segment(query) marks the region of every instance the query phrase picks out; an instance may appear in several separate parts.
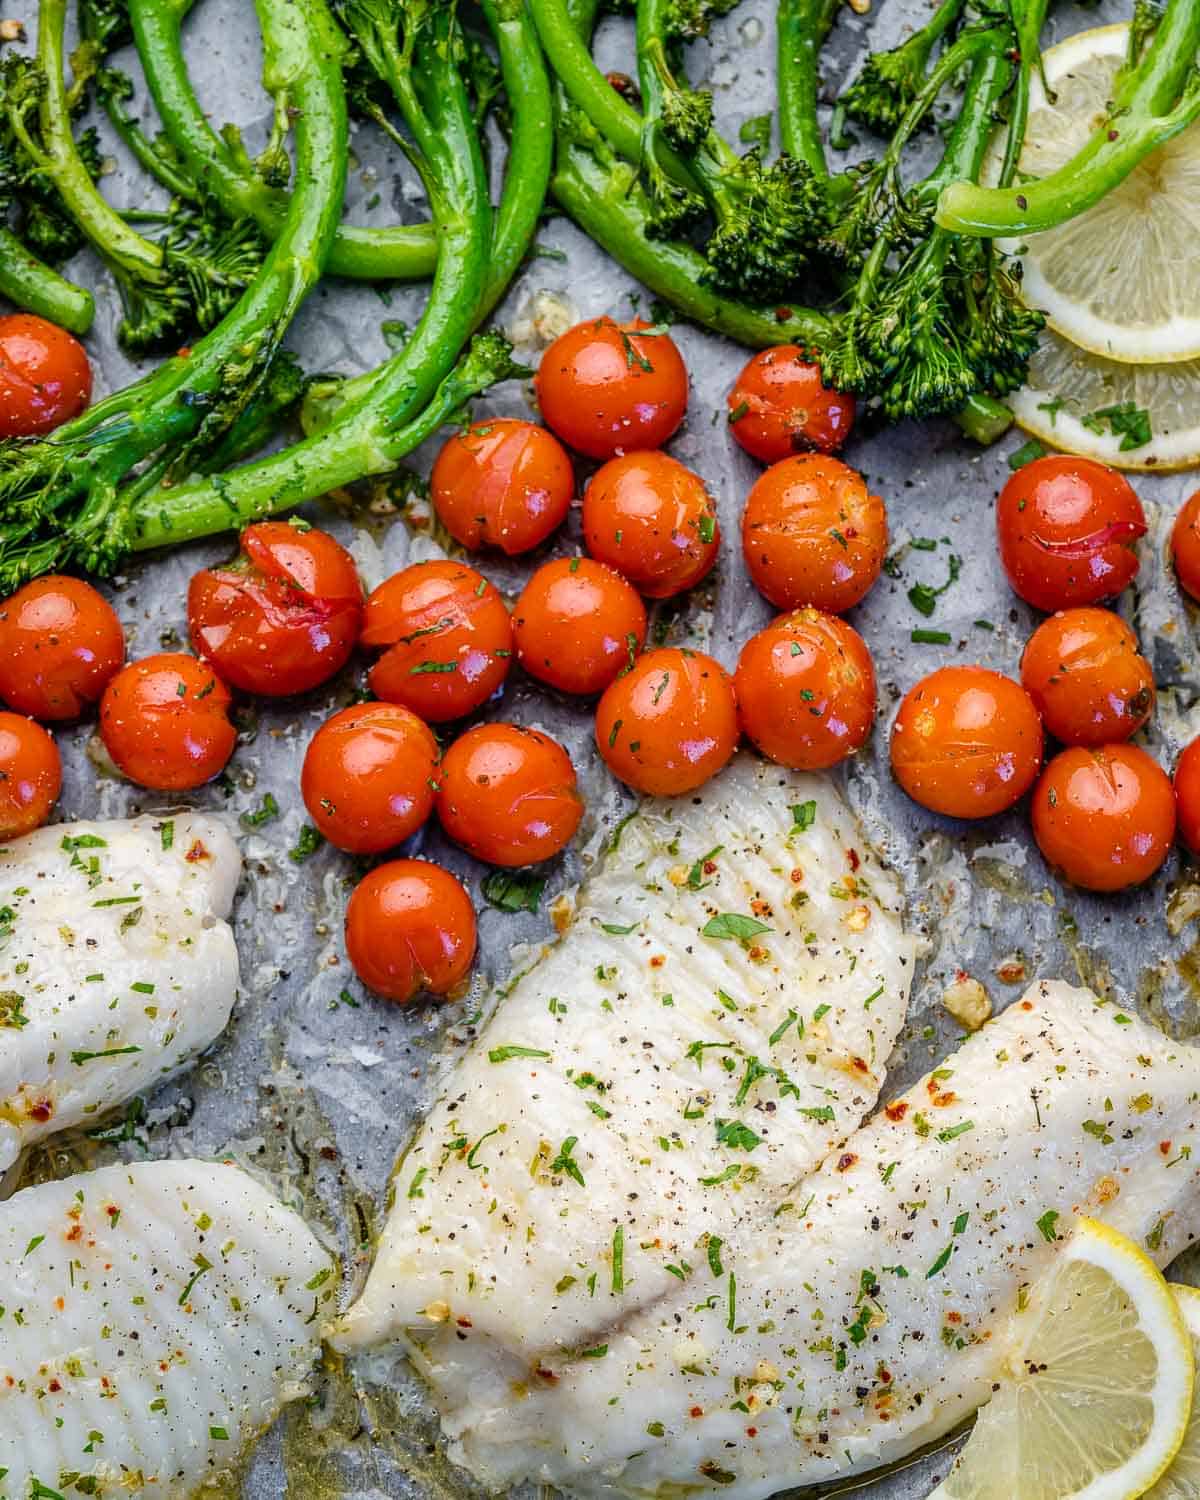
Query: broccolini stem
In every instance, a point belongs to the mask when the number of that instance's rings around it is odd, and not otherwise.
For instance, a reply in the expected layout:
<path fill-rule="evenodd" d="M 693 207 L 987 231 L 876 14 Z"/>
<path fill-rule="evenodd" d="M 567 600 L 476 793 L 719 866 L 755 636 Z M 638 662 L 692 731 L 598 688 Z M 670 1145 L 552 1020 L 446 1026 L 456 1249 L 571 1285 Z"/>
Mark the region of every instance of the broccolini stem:
<path fill-rule="evenodd" d="M 953 419 L 966 436 L 983 446 L 990 446 L 1008 431 L 1014 420 L 1011 410 L 1002 402 L 990 395 L 978 393 L 969 398 L 965 406 L 955 413 Z"/>
<path fill-rule="evenodd" d="M 94 300 L 90 292 L 71 283 L 31 254 L 10 230 L 0 225 L 0 294 L 22 309 L 34 313 L 79 335 L 88 333 L 94 317 Z"/>
<path fill-rule="evenodd" d="M 181 28 L 188 5 L 157 0 L 127 0 L 135 41 L 146 79 L 166 133 L 194 180 L 215 199 L 230 220 L 252 218 L 267 239 L 274 239 L 282 230 L 289 195 L 270 187 L 238 161 L 208 121 L 194 93 L 183 56 Z M 363 280 L 419 280 L 431 274 L 437 255 L 436 235 L 431 224 L 380 228 L 339 225 L 327 269 L 332 274 Z"/>
<path fill-rule="evenodd" d="M 997 105 L 1012 82 L 1014 63 L 1011 55 L 1012 33 L 1004 26 L 965 34 L 944 56 L 949 56 L 958 50 L 960 43 L 970 40 L 974 45 L 974 59 L 964 89 L 959 112 L 947 137 L 943 155 L 937 167 L 920 185 L 916 192 L 921 202 L 932 202 L 944 184 L 959 179 L 977 179 L 995 124 Z"/>
<path fill-rule="evenodd" d="M 123 100 L 113 87 L 106 86 L 103 73 L 97 83 L 97 94 L 114 129 L 141 167 L 174 196 L 188 202 L 196 202 L 199 196 L 193 182 L 165 160 L 163 154 L 156 150 L 137 122 L 123 106 Z"/>
<path fill-rule="evenodd" d="M 807 163 L 817 177 L 824 179 L 829 176 L 817 117 L 818 55 L 840 7 L 841 0 L 779 0 L 777 23 L 778 108 L 781 144 L 785 153 Z M 943 0 L 943 7 L 960 4 L 962 0 Z"/>
<path fill-rule="evenodd" d="M 999 187 L 1009 187 L 1014 180 L 1025 139 L 1034 67 L 1041 68 L 1040 35 L 1050 0 L 1012 0 L 1019 60 L 1013 100 L 1009 113 L 1004 155 L 998 179 Z"/>

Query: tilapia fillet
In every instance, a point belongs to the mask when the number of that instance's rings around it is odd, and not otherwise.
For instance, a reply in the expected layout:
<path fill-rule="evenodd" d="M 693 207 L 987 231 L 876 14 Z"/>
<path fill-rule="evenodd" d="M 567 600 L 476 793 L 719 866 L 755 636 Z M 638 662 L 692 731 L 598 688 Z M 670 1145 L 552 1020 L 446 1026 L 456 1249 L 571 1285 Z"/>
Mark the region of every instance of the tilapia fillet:
<path fill-rule="evenodd" d="M 169 1161 L 108 1168 L 21 1191 L 0 1207 L 0 1497 L 142 1494 L 177 1500 L 237 1466 L 247 1442 L 268 1425 L 284 1402 L 301 1394 L 317 1352 L 321 1307 L 336 1285 L 331 1258 L 300 1219 L 236 1166 L 192 1161 Z"/>
<path fill-rule="evenodd" d="M 647 802 L 586 884 L 568 933 L 518 980 L 458 1067 L 396 1172 L 390 1213 L 365 1290 L 333 1335 L 343 1350 L 402 1336 L 432 1385 L 449 1430 L 510 1397 L 513 1383 L 537 1382 L 544 1361 L 601 1345 L 610 1329 L 727 1255 L 748 1222 L 756 1234 L 788 1189 L 851 1131 L 875 1100 L 907 1000 L 913 946 L 900 927 L 898 888 L 864 848 L 855 821 L 830 783 L 742 757 L 694 799 Z"/>
<path fill-rule="evenodd" d="M 559 1364 L 553 1387 L 494 1408 L 461 1434 L 456 1455 L 491 1484 L 535 1476 L 582 1495 L 667 1496 L 707 1489 L 743 1500 L 867 1471 L 911 1452 L 949 1430 L 985 1402 L 1002 1361 L 1020 1290 L 1048 1265 L 1076 1215 L 1091 1214 L 1131 1236 L 1164 1265 L 1189 1244 L 1200 1230 L 1200 1049 L 1178 1045 L 1117 1007 L 1061 984 L 1039 984 L 857 1133 L 805 1184 L 792 1211 L 761 1219 L 753 1243 L 715 1268 L 697 1264 L 687 1286 L 610 1337 L 604 1357 Z"/>
<path fill-rule="evenodd" d="M 68 823 L 46 827 L 0 849 L 0 1172 L 12 1163 L 24 1146 L 59 1129 L 84 1123 L 149 1086 L 209 1045 L 226 1026 L 236 995 L 239 963 L 228 917 L 240 870 L 240 857 L 230 833 L 214 818 L 189 813 L 171 818 Z"/>

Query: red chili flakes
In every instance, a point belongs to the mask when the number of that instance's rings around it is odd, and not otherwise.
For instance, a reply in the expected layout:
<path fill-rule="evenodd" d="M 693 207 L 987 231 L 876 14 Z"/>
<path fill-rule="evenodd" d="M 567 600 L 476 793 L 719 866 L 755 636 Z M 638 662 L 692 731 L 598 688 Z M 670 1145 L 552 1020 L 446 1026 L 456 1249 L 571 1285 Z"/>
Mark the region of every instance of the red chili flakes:
<path fill-rule="evenodd" d="M 850 848 L 845 851 L 845 856 L 851 872 L 857 872 L 861 864 L 860 858 L 856 850 Z"/>
<path fill-rule="evenodd" d="M 699 1418 L 703 1416 L 703 1408 L 694 1405 L 690 1410 L 689 1415 L 693 1418 Z"/>
<path fill-rule="evenodd" d="M 1165 1156 L 1169 1156 L 1171 1154 L 1172 1146 L 1172 1142 L 1168 1140 L 1160 1142 L 1159 1147 L 1160 1153 Z"/>
<path fill-rule="evenodd" d="M 908 1102 L 903 1100 L 897 1100 L 885 1106 L 885 1114 L 892 1122 L 897 1123 L 904 1119 L 910 1107 Z"/>
<path fill-rule="evenodd" d="M 660 968 L 665 964 L 666 960 L 665 955 L 659 954 L 651 956 L 650 963 L 651 968 Z"/>
<path fill-rule="evenodd" d="M 758 1429 L 754 1426 L 750 1426 L 745 1429 L 747 1437 L 753 1438 L 757 1437 Z"/>
<path fill-rule="evenodd" d="M 188 862 L 199 862 L 211 858 L 211 854 L 202 840 L 198 838 L 190 846 L 185 857 Z"/>
<path fill-rule="evenodd" d="M 859 1158 L 856 1153 L 846 1152 L 839 1159 L 837 1165 L 838 1172 L 844 1172 L 848 1170 L 858 1162 Z"/>

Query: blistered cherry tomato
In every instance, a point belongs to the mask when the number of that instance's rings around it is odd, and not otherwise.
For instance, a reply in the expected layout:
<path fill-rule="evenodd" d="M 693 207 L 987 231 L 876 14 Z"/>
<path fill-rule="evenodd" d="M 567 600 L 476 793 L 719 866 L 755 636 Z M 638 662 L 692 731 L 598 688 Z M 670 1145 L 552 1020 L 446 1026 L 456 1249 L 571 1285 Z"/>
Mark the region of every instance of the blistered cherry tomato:
<path fill-rule="evenodd" d="M 450 746 L 444 757 L 437 799 L 438 816 L 448 836 L 477 858 L 503 867 L 518 867 L 543 861 L 560 852 L 574 835 L 584 812 L 574 769 L 564 748 L 542 732 L 506 723 L 488 723 L 471 728 Z"/>
<path fill-rule="evenodd" d="M 232 757 L 237 733 L 229 718 L 230 691 L 208 665 L 185 653 L 161 653 L 128 664 L 110 680 L 101 699 L 99 732 L 111 759 L 126 778 L 150 790 L 192 790 L 216 777 Z"/>
<path fill-rule="evenodd" d="M 92 376 L 89 360 L 80 342 L 71 333 L 33 314 L 19 313 L 0 317 L 0 439 L 46 434 L 84 410 L 91 398 Z"/>
<path fill-rule="evenodd" d="M 1064 744 L 1097 745 L 1130 738 L 1147 720 L 1155 703 L 1155 690 L 1151 666 L 1140 653 L 1136 636 L 1120 617 L 1108 610 L 1088 607 L 1062 611 L 1046 619 L 1028 640 L 1021 662 L 1021 681 L 1043 718 L 1046 729 Z"/>
<path fill-rule="evenodd" d="M 125 641 L 120 621 L 107 601 L 92 586 L 69 576 L 48 575 L 28 583 L 0 605 L 0 696 L 14 709 L 42 720 L 75 719 L 99 699 L 107 683 L 124 663 Z"/>
<path fill-rule="evenodd" d="M 1071 883 L 1093 891 L 1114 892 L 1145 881 L 1161 866 L 1169 851 L 1175 834 L 1176 804 L 1170 780 L 1150 756 L 1135 746 L 1121 743 L 1101 747 L 1068 747 L 1048 763 L 1032 798 L 1033 830 L 1043 857 Z"/>
<path fill-rule="evenodd" d="M 439 723 L 459 718 L 484 704 L 501 685 L 511 668 L 512 630 L 509 613 L 495 587 L 472 568 L 459 563 L 436 560 L 415 564 L 386 580 L 368 597 L 361 640 L 363 645 L 388 647 L 368 676 L 371 688 L 378 698 L 406 706 L 427 721 Z"/>
<path fill-rule="evenodd" d="M 737 747 L 739 735 L 736 699 L 730 677 L 713 657 L 684 649 L 662 648 L 643 655 L 629 672 L 617 678 L 606 690 L 597 707 L 595 734 L 600 754 L 617 777 L 636 790 L 655 795 L 676 795 L 693 790 L 706 782 L 729 761 Z"/>
<path fill-rule="evenodd" d="M 602 692 L 621 670 L 631 665 L 645 642 L 646 610 L 637 593 L 626 580 L 605 565 L 585 557 L 549 561 L 533 574 L 518 600 L 513 618 L 514 640 L 518 661 L 530 675 L 568 693 L 591 694 Z"/>
<path fill-rule="evenodd" d="M 1180 756 L 1175 770 L 1174 785 L 1177 809 L 1179 837 L 1193 854 L 1200 854 L 1200 736 L 1189 743 Z"/>
<path fill-rule="evenodd" d="M 472 551 L 491 546 L 513 556 L 531 550 L 545 540 L 566 518 L 574 488 L 573 468 L 566 452 L 551 432 L 528 421 L 491 417 L 449 437 L 435 460 L 430 479 L 432 503 L 442 524 L 459 543 Z"/>
<path fill-rule="evenodd" d="M 1038 712 L 1022 686 L 997 672 L 975 666 L 951 666 L 939 669 L 918 682 L 904 698 L 893 728 L 890 749 L 892 769 L 899 784 L 914 801 L 936 813 L 961 818 L 980 818 L 999 813 L 1013 805 L 1032 786 L 1042 762 L 1043 734 Z"/>
<path fill-rule="evenodd" d="M 677 430 L 687 409 L 688 377 L 677 346 L 668 334 L 645 332 L 651 326 L 639 319 L 622 325 L 606 316 L 578 323 L 553 342 L 543 353 L 535 382 L 538 402 L 544 421 L 567 444 L 590 457 L 606 459 L 623 452 L 659 447 Z"/>
<path fill-rule="evenodd" d="M 1194 599 L 1200 600 L 1200 489 L 1190 496 L 1181 509 L 1174 524 L 1171 541 L 1173 558 L 1181 587 Z"/>
<path fill-rule="evenodd" d="M 699 476 L 666 454 L 646 450 L 615 458 L 598 470 L 585 491 L 582 510 L 584 541 L 592 556 L 621 572 L 642 594 L 654 599 L 670 597 L 696 585 L 713 568 L 719 550 L 720 532 L 712 500 Z"/>
<path fill-rule="evenodd" d="M 328 533 L 277 521 L 249 525 L 240 537 L 240 553 L 228 563 L 201 570 L 191 578 L 188 595 L 189 634 L 194 648 L 235 688 L 262 696 L 282 696 L 305 692 L 328 679 L 345 664 L 355 644 L 363 617 L 363 591 L 352 556 Z"/>
<path fill-rule="evenodd" d="M 876 704 L 875 677 L 869 650 L 857 631 L 837 617 L 808 607 L 780 617 L 749 640 L 742 649 L 733 681 L 742 730 L 768 758 L 795 769 L 814 770 L 831 767 L 862 747 L 870 732 Z"/>
<path fill-rule="evenodd" d="M 476 948 L 476 920 L 470 897 L 460 881 L 443 868 L 423 860 L 403 859 L 386 863 L 371 871 L 354 890 L 347 905 L 345 933 L 348 955 L 357 974 L 369 990 L 402 1004 L 422 990 L 443 997 L 464 981 L 473 961 Z"/>
<path fill-rule="evenodd" d="M 19 714 L 0 711 L 0 838 L 6 839 L 31 832 L 45 823 L 60 792 L 62 779 L 61 759 L 56 744 L 48 732 L 34 721 Z"/>
<path fill-rule="evenodd" d="M 748 453 L 769 465 L 796 453 L 834 453 L 842 447 L 853 425 L 856 406 L 854 396 L 825 387 L 819 364 L 807 360 L 804 351 L 794 345 L 782 345 L 757 352 L 744 367 L 727 397 L 730 431 Z"/>
<path fill-rule="evenodd" d="M 334 846 L 352 853 L 378 853 L 402 843 L 428 819 L 433 807 L 439 746 L 427 725 L 408 709 L 392 703 L 363 703 L 341 710 L 322 724 L 308 745 L 301 776 L 302 797 L 315 826 Z"/>
<path fill-rule="evenodd" d="M 1002 488 L 997 505 L 997 523 L 1001 560 L 1013 590 L 1030 604 L 1047 612 L 1100 602 L 1121 592 L 1137 574 L 1138 561 L 1134 547 L 1147 528 L 1141 503 L 1125 477 L 1092 459 L 1050 454 L 1034 460 L 1014 473 Z"/>
<path fill-rule="evenodd" d="M 815 455 L 789 457 L 767 469 L 751 489 L 742 517 L 742 546 L 753 582 L 769 601 L 784 610 L 808 605 L 838 614 L 858 603 L 878 579 L 887 547 L 887 517 L 882 499 L 869 493 L 862 476 L 835 458 Z"/>

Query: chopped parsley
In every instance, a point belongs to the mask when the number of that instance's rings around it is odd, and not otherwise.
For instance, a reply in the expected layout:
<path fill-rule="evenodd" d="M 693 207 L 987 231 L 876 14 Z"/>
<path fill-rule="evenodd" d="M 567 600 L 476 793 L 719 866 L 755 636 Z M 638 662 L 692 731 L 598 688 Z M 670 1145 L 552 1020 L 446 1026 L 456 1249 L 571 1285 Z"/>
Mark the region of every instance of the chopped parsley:
<path fill-rule="evenodd" d="M 521 1045 L 505 1045 L 488 1051 L 488 1062 L 495 1064 L 505 1062 L 514 1058 L 548 1058 L 552 1055 L 548 1051 L 526 1047 Z"/>
<path fill-rule="evenodd" d="M 547 877 L 512 871 L 496 869 L 483 879 L 481 888 L 484 898 L 491 906 L 509 913 L 525 911 L 537 914 Z"/>
<path fill-rule="evenodd" d="M 735 1150 L 753 1151 L 761 1142 L 761 1137 L 741 1121 L 725 1120 L 717 1118 L 714 1123 L 716 1128 L 718 1144 Z"/>
<path fill-rule="evenodd" d="M 719 913 L 708 921 L 702 930 L 703 936 L 719 939 L 735 939 L 739 941 L 746 941 L 772 930 L 769 926 L 755 918 L 736 913 Z"/>
<path fill-rule="evenodd" d="M 296 843 L 288 853 L 289 860 L 297 864 L 302 864 L 324 844 L 324 838 L 315 827 L 306 823 L 300 828 Z"/>

